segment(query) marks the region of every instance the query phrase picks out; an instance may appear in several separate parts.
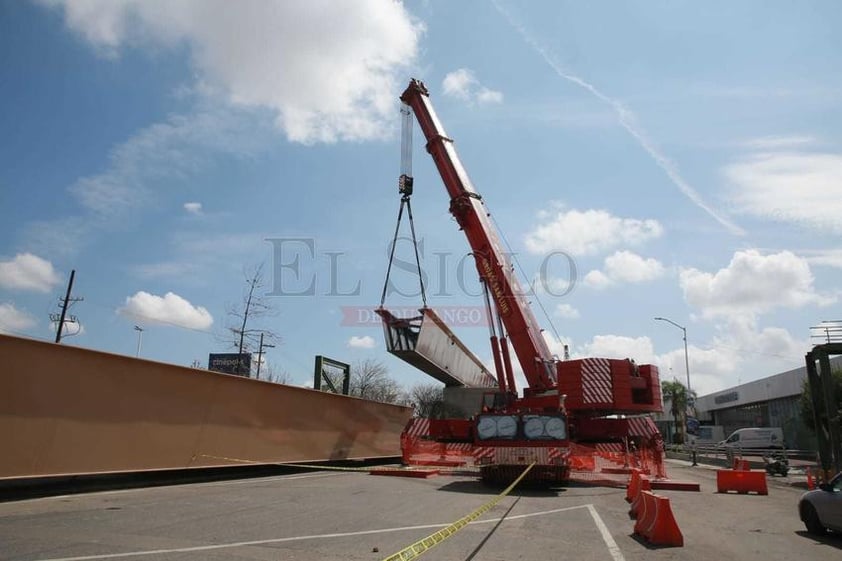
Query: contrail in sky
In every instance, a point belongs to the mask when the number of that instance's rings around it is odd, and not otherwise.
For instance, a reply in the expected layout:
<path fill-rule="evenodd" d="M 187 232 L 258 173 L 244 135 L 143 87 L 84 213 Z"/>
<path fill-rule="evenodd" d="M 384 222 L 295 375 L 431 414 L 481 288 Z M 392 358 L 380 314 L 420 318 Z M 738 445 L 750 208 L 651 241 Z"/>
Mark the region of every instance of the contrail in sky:
<path fill-rule="evenodd" d="M 605 94 L 583 79 L 567 72 L 562 67 L 536 39 L 499 4 L 498 0 L 492 0 L 492 3 L 499 13 L 517 30 L 527 43 L 537 51 L 545 61 L 560 77 L 573 83 L 586 90 L 600 100 L 611 106 L 617 116 L 619 124 L 630 134 L 672 181 L 691 201 L 734 234 L 739 235 L 745 235 L 745 230 L 721 215 L 704 201 L 697 191 L 681 176 L 675 163 L 663 154 L 647 136 L 641 127 L 637 126 L 634 114 L 621 103 Z"/>

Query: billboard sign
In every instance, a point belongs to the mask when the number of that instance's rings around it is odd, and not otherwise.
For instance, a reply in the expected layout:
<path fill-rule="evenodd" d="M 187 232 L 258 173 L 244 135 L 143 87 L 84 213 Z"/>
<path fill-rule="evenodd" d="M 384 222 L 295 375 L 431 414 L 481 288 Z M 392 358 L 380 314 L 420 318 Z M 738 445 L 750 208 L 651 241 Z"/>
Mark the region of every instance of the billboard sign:
<path fill-rule="evenodd" d="M 224 353 L 218 354 L 210 353 L 208 361 L 208 370 L 218 372 L 249 377 L 251 368 L 251 353 Z"/>

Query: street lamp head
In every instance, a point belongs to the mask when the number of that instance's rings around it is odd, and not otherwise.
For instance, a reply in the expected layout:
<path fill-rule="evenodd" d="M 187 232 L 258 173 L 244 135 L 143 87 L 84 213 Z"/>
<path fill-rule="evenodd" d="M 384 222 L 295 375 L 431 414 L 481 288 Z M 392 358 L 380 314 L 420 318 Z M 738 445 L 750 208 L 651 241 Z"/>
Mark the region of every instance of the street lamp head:
<path fill-rule="evenodd" d="M 655 317 L 654 320 L 664 321 L 667 322 L 680 329 L 685 330 L 685 327 L 679 324 L 668 318 L 662 317 Z"/>
<path fill-rule="evenodd" d="M 678 328 L 682 330 L 683 334 L 684 347 L 685 363 L 686 372 L 687 378 L 687 387 L 688 393 L 690 390 L 690 382 L 689 361 L 689 357 L 687 343 L 687 331 L 685 327 L 667 318 L 661 317 L 656 317 L 653 319 L 667 322 Z"/>
<path fill-rule="evenodd" d="M 144 330 L 144 329 L 139 326 L 135 325 L 134 328 L 134 330 L 141 332 Z"/>

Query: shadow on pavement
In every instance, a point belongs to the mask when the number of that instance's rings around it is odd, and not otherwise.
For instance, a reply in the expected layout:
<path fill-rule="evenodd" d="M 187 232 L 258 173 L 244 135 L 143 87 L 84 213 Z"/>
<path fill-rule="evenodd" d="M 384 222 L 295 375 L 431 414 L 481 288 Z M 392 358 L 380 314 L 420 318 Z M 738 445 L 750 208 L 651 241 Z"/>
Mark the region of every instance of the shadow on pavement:
<path fill-rule="evenodd" d="M 804 530 L 794 532 L 798 535 L 803 538 L 809 539 L 817 544 L 827 545 L 838 549 L 842 549 L 842 533 L 836 533 L 830 532 L 824 535 L 818 535 L 812 534 Z"/>

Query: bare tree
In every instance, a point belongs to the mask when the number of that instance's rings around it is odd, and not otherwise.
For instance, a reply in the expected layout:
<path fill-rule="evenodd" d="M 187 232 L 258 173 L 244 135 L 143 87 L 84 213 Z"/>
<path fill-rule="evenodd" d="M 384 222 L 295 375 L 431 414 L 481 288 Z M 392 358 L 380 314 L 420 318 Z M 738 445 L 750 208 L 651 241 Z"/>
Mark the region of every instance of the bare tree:
<path fill-rule="evenodd" d="M 358 362 L 351 366 L 350 394 L 357 397 L 387 403 L 406 403 L 406 393 L 399 383 L 389 376 L 387 367 L 382 363 L 373 359 L 366 359 Z"/>
<path fill-rule="evenodd" d="M 422 384 L 412 387 L 409 393 L 409 397 L 415 407 L 415 413 L 417 417 L 436 418 L 441 416 L 444 408 L 443 395 L 443 385 L 432 383 L 430 384 Z"/>
<path fill-rule="evenodd" d="M 261 368 L 259 379 L 280 384 L 289 385 L 292 381 L 292 376 L 288 371 L 279 369 L 269 361 L 264 359 L 264 362 Z"/>
<path fill-rule="evenodd" d="M 262 333 L 264 338 L 264 344 L 278 344 L 282 338 L 272 330 L 260 327 L 253 327 L 254 322 L 259 319 L 277 315 L 275 308 L 265 295 L 265 276 L 263 270 L 263 263 L 249 270 L 244 270 L 245 286 L 241 303 L 237 305 L 229 306 L 228 312 L 229 322 L 222 337 L 223 341 L 236 349 L 239 354 L 256 350 Z"/>

